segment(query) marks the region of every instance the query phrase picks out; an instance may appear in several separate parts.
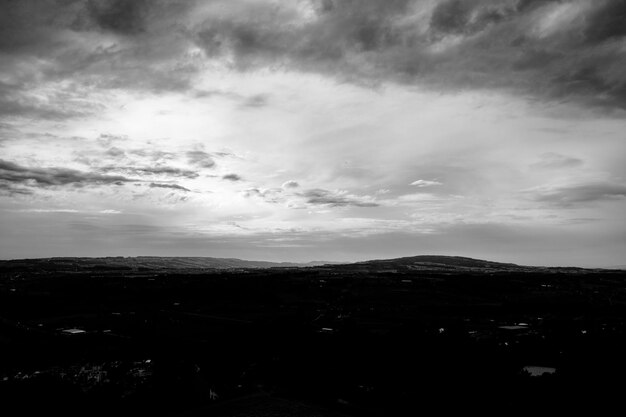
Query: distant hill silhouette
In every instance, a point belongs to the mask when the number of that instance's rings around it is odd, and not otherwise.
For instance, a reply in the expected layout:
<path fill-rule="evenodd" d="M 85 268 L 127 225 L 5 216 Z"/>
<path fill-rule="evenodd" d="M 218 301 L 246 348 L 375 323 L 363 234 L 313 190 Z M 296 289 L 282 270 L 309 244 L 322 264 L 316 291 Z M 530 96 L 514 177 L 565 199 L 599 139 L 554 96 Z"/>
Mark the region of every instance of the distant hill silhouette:
<path fill-rule="evenodd" d="M 464 267 L 474 267 L 483 268 L 496 267 L 517 268 L 521 268 L 520 266 L 512 263 L 503 263 L 484 260 L 458 256 L 426 255 L 420 255 L 418 256 L 406 257 L 390 259 L 365 261 L 366 264 L 373 264 L 377 263 L 405 265 L 418 264 L 439 265 L 443 266 Z"/>
<path fill-rule="evenodd" d="M 588 270 L 582 268 L 570 267 L 552 267 L 522 266 L 511 263 L 503 263 L 458 256 L 426 255 L 388 259 L 371 260 L 353 263 L 342 263 L 323 261 L 314 261 L 306 263 L 255 261 L 232 258 L 194 257 L 167 257 L 149 256 L 127 257 L 61 257 L 0 261 L 0 271 L 64 272 L 83 272 L 87 271 L 102 272 L 159 272 L 176 271 L 187 272 L 209 270 L 257 269 L 278 268 L 317 268 L 325 270 L 331 269 L 339 271 L 400 272 L 418 271 L 453 272 L 548 272 L 552 273 L 559 272 L 577 273 Z"/>
<path fill-rule="evenodd" d="M 306 264 L 283 262 L 250 261 L 233 258 L 189 257 L 171 257 L 139 256 L 137 257 L 104 257 L 96 258 L 74 257 L 62 257 L 0 261 L 0 268 L 4 269 L 23 270 L 70 271 L 98 270 L 103 271 L 145 271 L 152 270 L 156 271 L 175 270 L 230 269 L 268 268 L 285 267 L 295 267 L 318 266 L 321 262 L 313 262 Z"/>
<path fill-rule="evenodd" d="M 403 267 L 407 268 L 414 267 L 423 267 L 445 269 L 463 269 L 467 268 L 472 269 L 499 269 L 516 270 L 528 268 L 511 263 L 503 263 L 465 257 L 457 256 L 427 255 L 378 260 L 373 260 L 357 263 L 361 265 L 363 264 L 372 266 L 376 265 L 384 267 Z"/>
<path fill-rule="evenodd" d="M 499 272 L 547 272 L 551 273 L 560 272 L 575 273 L 585 271 L 585 269 L 576 267 L 555 267 L 533 266 L 524 266 L 511 263 L 503 263 L 458 256 L 428 255 L 414 256 L 390 259 L 372 260 L 360 262 L 343 266 L 347 268 L 364 269 L 373 272 L 383 272 L 381 271 L 393 272 L 422 271 L 426 270 L 444 272 L 482 272 L 486 273 Z"/>

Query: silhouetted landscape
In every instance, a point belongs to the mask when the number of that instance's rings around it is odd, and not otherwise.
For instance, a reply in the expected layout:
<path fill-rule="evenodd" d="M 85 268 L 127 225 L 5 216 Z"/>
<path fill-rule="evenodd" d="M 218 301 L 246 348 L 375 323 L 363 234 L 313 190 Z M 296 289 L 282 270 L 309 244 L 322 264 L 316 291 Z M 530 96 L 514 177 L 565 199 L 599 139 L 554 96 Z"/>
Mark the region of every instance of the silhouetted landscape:
<path fill-rule="evenodd" d="M 605 415 L 624 408 L 626 373 L 626 0 L 0 0 L 0 416 L 341 417 L 407 417 L 439 415 Z"/>
<path fill-rule="evenodd" d="M 482 413 L 596 411 L 620 403 L 623 385 L 619 381 L 626 373 L 626 272 L 622 270 L 519 266 L 460 257 L 418 256 L 338 265 L 294 265 L 211 258 L 51 258 L 0 262 L 0 347 L 0 390 L 2 404 L 27 412 L 61 412 L 65 415 L 111 415 L 162 414 L 176 416 L 366 416 L 413 415 L 426 410 L 442 412 L 477 410 Z"/>

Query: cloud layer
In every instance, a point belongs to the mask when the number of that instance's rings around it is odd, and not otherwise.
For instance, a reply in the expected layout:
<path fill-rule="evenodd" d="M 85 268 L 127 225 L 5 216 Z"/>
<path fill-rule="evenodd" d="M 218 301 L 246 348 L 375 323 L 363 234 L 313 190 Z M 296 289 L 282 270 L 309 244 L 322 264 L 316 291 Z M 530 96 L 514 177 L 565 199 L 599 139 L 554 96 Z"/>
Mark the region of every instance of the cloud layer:
<path fill-rule="evenodd" d="M 210 61 L 216 61 L 242 71 L 263 67 L 280 67 L 309 72 L 317 72 L 360 83 L 398 82 L 449 90 L 473 88 L 502 90 L 531 95 L 544 100 L 573 100 L 588 105 L 622 108 L 626 105 L 626 77 L 623 70 L 626 60 L 623 46 L 626 5 L 623 1 L 480 0 L 469 2 L 458 0 L 381 0 L 319 0 L 284 2 L 265 0 L 250 2 L 242 0 L 197 2 L 193 1 L 70 1 L 50 0 L 42 3 L 33 1 L 3 2 L 0 24 L 0 52 L 3 56 L 1 71 L 11 75 L 0 83 L 2 114 L 54 119 L 83 116 L 97 110 L 97 104 L 84 99 L 72 86 L 79 85 L 164 91 L 192 89 L 194 79 Z M 42 80 L 57 82 L 73 75 L 73 81 L 42 100 L 40 95 L 26 94 L 25 90 Z M 267 105 L 267 95 L 255 94 L 244 100 L 244 106 L 257 107 Z"/>
<path fill-rule="evenodd" d="M 273 252 L 302 260 L 314 255 L 326 259 L 446 251 L 490 258 L 512 256 L 531 262 L 546 252 L 567 259 L 603 264 L 626 251 L 624 217 L 626 210 L 626 117 L 626 2 L 619 0 L 148 0 L 22 0 L 0 3 L 0 253 L 29 256 L 31 248 L 64 248 L 66 256 L 80 250 L 160 252 L 176 247 L 195 254 L 269 258 Z M 40 228 L 49 234 L 38 241 Z"/>
<path fill-rule="evenodd" d="M 25 188 L 14 188 L 15 186 L 40 187 L 47 187 L 71 185 L 76 187 L 80 187 L 92 185 L 121 185 L 126 182 L 136 181 L 123 176 L 115 175 L 104 175 L 92 172 L 86 172 L 64 168 L 41 168 L 25 167 L 9 161 L 0 160 L 0 183 L 3 184 L 3 188 L 11 192 L 26 193 Z"/>

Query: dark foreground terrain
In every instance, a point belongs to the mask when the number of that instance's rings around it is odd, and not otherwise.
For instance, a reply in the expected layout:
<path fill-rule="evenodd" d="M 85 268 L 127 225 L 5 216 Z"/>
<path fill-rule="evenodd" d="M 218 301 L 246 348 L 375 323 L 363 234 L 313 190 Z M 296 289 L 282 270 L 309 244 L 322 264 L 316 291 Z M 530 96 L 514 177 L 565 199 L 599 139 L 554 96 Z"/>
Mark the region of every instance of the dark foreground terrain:
<path fill-rule="evenodd" d="M 0 262 L 0 414 L 25 416 L 33 413 L 72 415 L 277 416 L 396 416 L 456 412 L 486 414 L 561 413 L 579 411 L 600 414 L 614 406 L 622 407 L 626 375 L 626 271 L 522 267 L 454 257 L 426 256 L 355 264 L 304 267 L 264 264 L 253 265 L 196 258 L 72 258 Z"/>

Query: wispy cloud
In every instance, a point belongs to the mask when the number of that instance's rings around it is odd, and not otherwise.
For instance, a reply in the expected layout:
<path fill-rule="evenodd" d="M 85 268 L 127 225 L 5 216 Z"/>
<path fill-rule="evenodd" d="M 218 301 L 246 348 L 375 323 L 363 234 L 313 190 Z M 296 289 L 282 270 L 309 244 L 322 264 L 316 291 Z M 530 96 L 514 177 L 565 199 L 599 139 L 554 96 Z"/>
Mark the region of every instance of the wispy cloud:
<path fill-rule="evenodd" d="M 182 186 L 175 184 L 155 183 L 150 183 L 149 186 L 151 188 L 162 188 L 188 192 L 192 191 Z"/>
<path fill-rule="evenodd" d="M 563 207 L 575 207 L 583 204 L 601 201 L 617 199 L 626 197 L 626 185 L 618 183 L 597 181 L 574 184 L 556 185 L 546 185 L 535 188 L 528 191 L 532 199 L 539 202 L 552 204 Z"/>
<path fill-rule="evenodd" d="M 72 169 L 51 167 L 53 168 L 26 167 L 9 161 L 0 160 L 0 180 L 6 184 L 19 184 L 31 187 L 45 187 L 71 185 L 77 186 L 94 185 L 120 185 L 126 182 L 137 181 L 120 175 L 104 175 L 93 172 L 85 172 Z"/>
<path fill-rule="evenodd" d="M 268 103 L 268 96 L 264 94 L 258 94 L 247 98 L 242 104 L 245 107 L 254 108 L 258 108 L 266 106 Z"/>
<path fill-rule="evenodd" d="M 121 214 L 122 212 L 123 211 L 112 209 L 107 209 L 103 210 L 100 210 L 99 213 L 102 214 Z"/>
<path fill-rule="evenodd" d="M 560 154 L 559 153 L 549 152 L 541 155 L 539 160 L 531 165 L 531 167 L 536 168 L 545 168 L 549 169 L 558 168 L 569 168 L 578 167 L 583 165 L 583 160 L 581 159 Z"/>
<path fill-rule="evenodd" d="M 118 166 L 107 166 L 99 168 L 100 171 L 105 172 L 117 172 L 129 175 L 144 176 L 159 176 L 182 177 L 190 179 L 198 178 L 199 172 L 168 166 L 140 167 Z"/>
<path fill-rule="evenodd" d="M 24 209 L 19 211 L 29 213 L 79 213 L 79 210 L 73 209 Z"/>
<path fill-rule="evenodd" d="M 420 180 L 413 181 L 410 185 L 419 187 L 420 188 L 442 185 L 442 183 L 438 181 L 420 179 Z"/>
<path fill-rule="evenodd" d="M 204 168 L 211 168 L 215 166 L 215 162 L 212 157 L 209 153 L 202 151 L 196 150 L 194 151 L 190 151 L 186 153 L 189 163 Z"/>
<path fill-rule="evenodd" d="M 18 186 L 13 185 L 13 184 L 0 181 L 0 195 L 9 196 L 23 196 L 32 195 L 33 191 L 30 189 Z"/>
<path fill-rule="evenodd" d="M 235 182 L 240 181 L 242 180 L 241 176 L 237 175 L 239 174 L 234 174 L 230 173 L 232 174 L 227 174 L 223 176 L 222 175 L 222 179 Z"/>
<path fill-rule="evenodd" d="M 304 198 L 306 203 L 312 205 L 319 205 L 333 207 L 346 207 L 350 206 L 359 207 L 375 207 L 379 205 L 371 196 L 360 196 L 351 194 L 345 191 L 339 190 L 334 191 L 322 189 L 309 189 L 300 194 Z"/>

